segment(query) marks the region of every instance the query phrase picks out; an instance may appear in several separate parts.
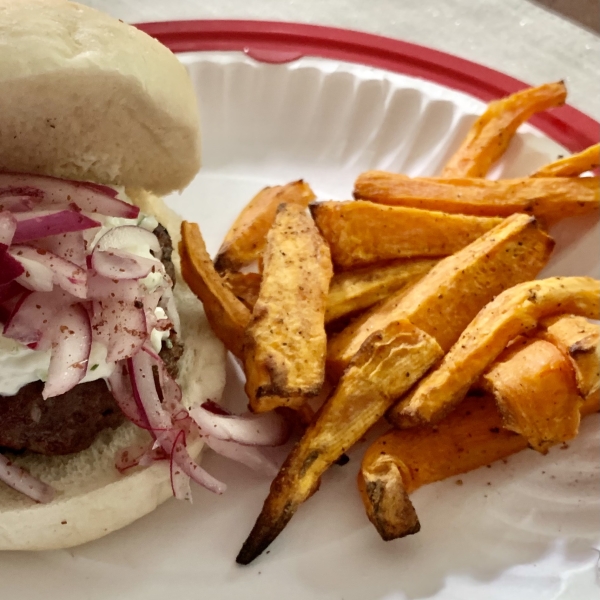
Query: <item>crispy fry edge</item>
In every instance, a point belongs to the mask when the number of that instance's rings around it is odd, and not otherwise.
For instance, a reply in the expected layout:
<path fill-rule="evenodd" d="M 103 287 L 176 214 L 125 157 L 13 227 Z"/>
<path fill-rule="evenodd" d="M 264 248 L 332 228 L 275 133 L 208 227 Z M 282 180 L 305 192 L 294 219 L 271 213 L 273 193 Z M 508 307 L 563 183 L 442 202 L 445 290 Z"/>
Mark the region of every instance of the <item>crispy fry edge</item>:
<path fill-rule="evenodd" d="M 368 171 L 359 175 L 355 183 L 354 197 L 389 206 L 397 206 L 476 216 L 503 217 L 519 212 L 533 215 L 547 224 L 553 224 L 565 218 L 597 212 L 600 206 L 600 179 L 596 177 L 548 177 L 489 180 L 474 178 L 410 178 L 400 174 L 377 171 Z"/>
<path fill-rule="evenodd" d="M 301 205 L 306 208 L 316 197 L 309 185 L 302 180 L 298 180 L 281 186 L 266 187 L 259 191 L 241 211 L 227 233 L 215 259 L 215 267 L 218 272 L 236 271 L 258 259 L 265 247 L 267 234 L 275 219 L 277 207 L 282 203 L 292 203 Z"/>
<path fill-rule="evenodd" d="M 333 271 L 329 249 L 302 205 L 284 203 L 279 205 L 274 223 L 268 234 L 264 256 L 264 268 L 258 297 L 244 338 L 244 367 L 247 378 L 245 389 L 253 412 L 265 412 L 281 406 L 299 408 L 307 399 L 319 395 L 324 382 L 326 346 L 325 317 L 327 294 Z M 300 370 L 313 374 L 305 381 L 293 380 Z"/>
<path fill-rule="evenodd" d="M 402 291 L 375 306 L 329 340 L 327 361 L 328 377 L 333 381 L 337 380 L 352 357 L 367 336 L 395 318 L 406 317 L 419 327 L 436 338 L 445 351 L 449 349 L 459 337 L 463 330 L 482 308 L 498 294 L 510 286 L 535 277 L 547 262 L 555 243 L 539 226 L 533 217 L 516 214 L 507 218 L 498 226 L 459 252 L 441 261 L 406 292 Z"/>
<path fill-rule="evenodd" d="M 493 163 L 503 155 L 519 126 L 535 113 L 565 104 L 567 92 L 564 82 L 560 81 L 522 90 L 504 98 L 490 102 L 485 112 L 475 121 L 462 144 L 446 165 L 442 172 L 442 177 L 484 177 Z"/>
<path fill-rule="evenodd" d="M 588 171 L 592 171 L 600 166 L 600 143 L 599 143 L 571 156 L 565 157 L 542 167 L 532 174 L 531 177 L 576 177 Z"/>
<path fill-rule="evenodd" d="M 183 278 L 197 297 L 202 301 L 208 322 L 217 336 L 234 355 L 241 357 L 243 352 L 241 340 L 250 318 L 250 311 L 233 294 L 224 284 L 215 269 L 206 248 L 198 225 L 184 221 L 181 226 L 181 241 L 179 247 L 181 259 L 181 269 Z"/>
<path fill-rule="evenodd" d="M 600 312 L 600 282 L 588 277 L 555 277 L 520 284 L 508 289 L 483 308 L 464 331 L 437 368 L 419 383 L 409 396 L 401 400 L 389 413 L 390 420 L 397 426 L 404 427 L 438 421 L 463 399 L 472 385 L 507 346 L 509 342 L 521 334 L 536 328 L 539 321 L 554 314 L 565 312 L 597 320 Z"/>
<path fill-rule="evenodd" d="M 408 495 L 423 485 L 465 473 L 506 457 L 527 448 L 527 439 L 502 428 L 502 419 L 491 396 L 471 396 L 436 426 L 422 426 L 405 430 L 391 430 L 376 440 L 365 453 L 357 479 L 358 487 L 368 517 L 384 541 L 400 538 L 418 532 L 418 518 Z M 596 392 L 587 398 L 581 407 L 581 417 L 600 411 L 600 394 Z M 427 460 L 427 447 L 432 449 L 440 460 L 434 464 Z"/>
<path fill-rule="evenodd" d="M 486 390 L 492 394 L 502 418 L 502 427 L 523 436 L 531 448 L 545 454 L 552 445 L 568 441 L 577 435 L 580 421 L 580 407 L 584 399 L 578 389 L 573 365 L 569 357 L 550 342 L 534 337 L 511 345 L 500 354 L 493 365 L 487 370 L 482 379 Z"/>
<path fill-rule="evenodd" d="M 259 517 L 236 559 L 239 564 L 248 564 L 263 552 L 281 532 L 300 506 L 318 487 L 321 476 L 333 462 L 362 437 L 371 426 L 381 417 L 396 395 L 412 386 L 442 356 L 442 350 L 434 339 L 404 320 L 390 324 L 384 331 L 376 332 L 366 340 L 346 371 L 339 385 L 318 413 L 317 417 L 291 452 L 274 481 Z M 374 372 L 385 376 L 383 379 L 373 376 Z M 339 422 L 345 422 L 345 427 L 339 429 Z"/>

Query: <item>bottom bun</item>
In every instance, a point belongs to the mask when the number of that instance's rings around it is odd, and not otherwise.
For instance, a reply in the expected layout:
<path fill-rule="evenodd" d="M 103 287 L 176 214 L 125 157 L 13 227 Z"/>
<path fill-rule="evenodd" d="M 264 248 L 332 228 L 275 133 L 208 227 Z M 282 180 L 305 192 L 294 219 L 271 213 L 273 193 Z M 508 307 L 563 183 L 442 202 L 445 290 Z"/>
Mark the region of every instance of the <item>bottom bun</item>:
<path fill-rule="evenodd" d="M 172 495 L 168 461 L 162 461 L 144 469 L 135 469 L 123 476 L 114 468 L 117 451 L 129 445 L 149 440 L 149 433 L 128 422 L 114 430 L 104 430 L 88 449 L 74 455 L 50 457 L 31 454 L 15 457 L 13 461 L 54 487 L 57 496 L 50 504 L 37 504 L 4 484 L 0 484 L 0 550 L 45 550 L 72 547 L 101 537 L 129 524 L 152 511 Z M 173 260 L 177 274 L 175 296 L 181 320 L 181 336 L 185 350 L 179 362 L 179 383 L 182 387 L 184 403 L 190 407 L 207 399 L 220 400 L 225 382 L 225 350 L 210 329 L 200 303 L 180 277 L 178 249 L 180 219 L 159 198 L 143 192 L 128 192 L 144 213 L 153 215 L 168 229 L 173 241 Z M 202 449 L 202 442 L 189 447 L 190 455 L 198 457 Z"/>

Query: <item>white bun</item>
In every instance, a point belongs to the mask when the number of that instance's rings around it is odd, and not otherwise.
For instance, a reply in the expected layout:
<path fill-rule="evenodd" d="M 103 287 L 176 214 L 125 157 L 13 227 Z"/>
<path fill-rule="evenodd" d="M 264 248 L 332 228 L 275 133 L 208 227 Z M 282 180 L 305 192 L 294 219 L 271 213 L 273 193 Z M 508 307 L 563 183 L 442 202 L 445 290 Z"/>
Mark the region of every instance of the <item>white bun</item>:
<path fill-rule="evenodd" d="M 199 125 L 197 105 L 191 82 L 184 67 L 166 47 L 137 29 L 88 7 L 63 0 L 0 0 L 0 170 L 44 174 L 60 177 L 136 187 L 162 194 L 185 188 L 200 167 Z"/>
<path fill-rule="evenodd" d="M 149 439 L 146 432 L 130 424 L 125 424 L 115 431 L 105 430 L 89 449 L 74 455 L 52 458 L 30 455 L 14 460 L 57 489 L 56 499 L 47 505 L 37 504 L 0 482 L 0 550 L 44 550 L 70 547 L 96 539 L 125 526 L 150 512 L 172 495 L 170 484 L 169 467 L 166 463 L 157 463 L 149 468 L 122 475 L 114 468 L 116 452 L 133 443 Z M 200 303 L 181 279 L 177 249 L 180 219 L 157 198 L 147 193 L 132 193 L 136 202 L 144 212 L 155 215 L 168 229 L 174 244 L 173 260 L 178 276 L 175 293 L 182 323 L 182 334 L 185 350 L 180 362 L 180 382 L 187 405 L 207 399 L 220 399 L 225 383 L 225 350 L 209 328 Z M 198 444 L 191 453 L 198 456 L 202 448 Z"/>
<path fill-rule="evenodd" d="M 153 214 L 170 232 L 174 246 L 173 260 L 178 276 L 175 293 L 182 323 L 182 336 L 185 350 L 180 362 L 180 382 L 187 405 L 209 399 L 220 400 L 225 381 L 225 351 L 208 326 L 201 305 L 180 277 L 177 249 L 180 219 L 156 197 L 140 189 L 162 194 L 185 187 L 200 168 L 199 128 L 197 106 L 191 83 L 185 69 L 170 51 L 144 33 L 92 9 L 63 0 L 0 0 L 0 169 L 127 186 L 129 194 L 146 214 Z M 168 464 L 160 463 L 121 476 L 114 466 L 117 450 L 148 438 L 148 433 L 128 423 L 113 431 L 104 431 L 88 450 L 69 456 L 48 458 L 31 454 L 14 459 L 57 490 L 55 501 L 41 506 L 0 483 L 0 550 L 46 550 L 80 545 L 123 527 L 146 514 L 172 496 Z M 190 451 L 197 457 L 202 449 L 200 443 Z"/>

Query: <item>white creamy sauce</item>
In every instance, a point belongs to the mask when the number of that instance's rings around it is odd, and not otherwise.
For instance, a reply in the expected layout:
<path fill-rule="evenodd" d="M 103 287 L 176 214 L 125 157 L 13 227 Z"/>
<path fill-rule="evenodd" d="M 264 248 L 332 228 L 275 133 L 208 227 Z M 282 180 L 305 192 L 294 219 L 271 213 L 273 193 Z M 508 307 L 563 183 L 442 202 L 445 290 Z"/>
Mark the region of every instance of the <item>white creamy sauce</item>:
<path fill-rule="evenodd" d="M 0 395 L 16 395 L 19 389 L 27 384 L 37 380 L 46 381 L 50 360 L 50 350 L 44 351 L 34 351 L 16 341 L 0 336 Z M 86 375 L 81 382 L 86 382 L 110 376 L 114 368 L 114 363 L 106 363 L 107 348 L 102 344 L 94 342 L 91 349 Z"/>
<path fill-rule="evenodd" d="M 31 382 L 39 380 L 46 381 L 50 360 L 50 351 L 35 351 L 14 340 L 6 338 L 0 334 L 0 395 L 16 395 L 20 388 Z M 106 363 L 107 348 L 101 343 L 93 342 L 89 359 L 87 371 L 82 383 L 108 377 L 114 369 L 114 363 Z M 100 238 L 110 229 L 125 225 L 137 225 L 152 232 L 159 224 L 154 217 L 140 214 L 139 219 L 129 219 L 97 216 L 93 217 L 104 224 L 95 237 L 88 251 L 90 251 Z M 140 256 L 153 259 L 149 246 L 142 244 L 125 244 L 118 248 Z M 151 273 L 140 281 L 150 293 L 162 282 L 162 273 Z M 155 329 L 150 334 L 151 344 L 157 352 L 161 349 L 163 340 L 169 337 L 169 331 L 159 331 Z M 164 319 L 166 315 L 163 309 L 159 307 L 155 311 L 156 319 Z"/>

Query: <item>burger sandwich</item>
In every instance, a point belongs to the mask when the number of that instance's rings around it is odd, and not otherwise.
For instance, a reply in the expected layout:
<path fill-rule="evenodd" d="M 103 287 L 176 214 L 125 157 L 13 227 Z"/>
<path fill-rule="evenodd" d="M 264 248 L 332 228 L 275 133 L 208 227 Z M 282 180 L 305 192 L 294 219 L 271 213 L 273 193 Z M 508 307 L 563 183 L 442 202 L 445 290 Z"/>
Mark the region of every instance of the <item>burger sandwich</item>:
<path fill-rule="evenodd" d="M 225 488 L 196 463 L 205 437 L 190 415 L 191 406 L 220 398 L 224 384 L 224 349 L 209 329 L 200 303 L 180 278 L 177 249 L 180 222 L 158 196 L 186 187 L 200 167 L 199 121 L 196 98 L 186 70 L 169 50 L 139 30 L 92 9 L 64 0 L 0 0 L 0 321 L 0 549 L 46 549 L 67 547 L 95 539 L 134 521 L 171 496 L 189 497 L 191 479 L 218 493 Z"/>

